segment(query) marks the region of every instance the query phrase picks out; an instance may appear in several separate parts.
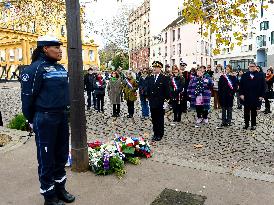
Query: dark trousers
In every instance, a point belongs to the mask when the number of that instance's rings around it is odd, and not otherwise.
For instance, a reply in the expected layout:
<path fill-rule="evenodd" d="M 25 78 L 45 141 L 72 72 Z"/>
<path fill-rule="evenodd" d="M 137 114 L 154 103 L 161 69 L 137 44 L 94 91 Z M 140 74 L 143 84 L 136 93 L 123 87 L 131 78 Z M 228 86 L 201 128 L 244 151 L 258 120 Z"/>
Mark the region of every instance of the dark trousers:
<path fill-rule="evenodd" d="M 222 107 L 222 123 L 225 124 L 230 124 L 232 120 L 232 107 Z"/>
<path fill-rule="evenodd" d="M 187 94 L 184 93 L 184 95 L 182 101 L 182 112 L 185 112 L 183 113 L 187 112 L 187 105 L 188 99 L 187 101 L 188 97 Z"/>
<path fill-rule="evenodd" d="M 266 111 L 270 111 L 270 102 L 268 98 L 265 98 L 265 109 Z"/>
<path fill-rule="evenodd" d="M 208 118 L 208 110 L 203 107 L 205 106 L 201 105 L 196 105 L 196 108 L 197 118 L 201 118 L 206 119 Z"/>
<path fill-rule="evenodd" d="M 134 101 L 127 101 L 128 113 L 129 116 L 133 116 L 134 114 Z"/>
<path fill-rule="evenodd" d="M 1 112 L 0 110 L 0 126 L 3 126 L 3 122 Z"/>
<path fill-rule="evenodd" d="M 164 135 L 164 115 L 165 113 L 163 107 L 159 108 L 150 108 L 152 121 L 153 127 L 154 137 L 161 139 Z"/>
<path fill-rule="evenodd" d="M 113 116 L 119 116 L 120 114 L 120 104 L 113 104 Z"/>
<path fill-rule="evenodd" d="M 44 113 L 38 112 L 35 113 L 34 122 L 33 121 L 34 127 L 35 137 L 37 149 L 38 168 L 39 180 L 41 185 L 40 189 L 40 193 L 46 198 L 50 198 L 54 196 L 56 191 L 65 188 L 66 178 L 65 164 L 67 163 L 69 151 L 69 136 L 68 115 L 66 112 L 54 113 Z"/>
<path fill-rule="evenodd" d="M 251 107 L 245 106 L 244 109 L 244 115 L 245 125 L 248 126 L 249 126 L 250 118 L 251 116 L 251 126 L 256 126 L 257 109 L 257 107 Z"/>
<path fill-rule="evenodd" d="M 96 95 L 91 91 L 87 91 L 87 97 L 88 95 L 87 102 L 87 107 L 90 108 L 91 106 L 91 99 L 92 97 L 94 109 L 96 109 Z"/>
<path fill-rule="evenodd" d="M 100 112 L 100 111 L 103 112 L 104 112 L 104 94 L 97 94 L 96 97 L 96 110 Z"/>
<path fill-rule="evenodd" d="M 174 116 L 174 121 L 176 122 L 180 122 L 181 120 L 182 113 L 183 109 L 183 106 L 180 101 L 180 105 L 178 100 L 177 100 L 173 100 L 172 105 Z"/>

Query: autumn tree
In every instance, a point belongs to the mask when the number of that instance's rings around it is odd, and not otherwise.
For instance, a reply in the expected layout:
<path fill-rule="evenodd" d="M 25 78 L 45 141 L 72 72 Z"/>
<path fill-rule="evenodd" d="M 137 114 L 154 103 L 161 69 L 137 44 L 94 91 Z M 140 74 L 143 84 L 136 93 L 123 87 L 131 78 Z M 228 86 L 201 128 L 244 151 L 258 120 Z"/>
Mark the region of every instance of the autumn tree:
<path fill-rule="evenodd" d="M 216 47 L 213 51 L 214 54 L 219 54 L 221 45 L 229 46 L 232 50 L 235 45 L 241 45 L 245 31 L 247 31 L 248 27 L 255 18 L 259 15 L 260 11 L 268 8 L 269 1 L 263 0 L 258 1 L 244 0 L 185 0 L 183 5 L 183 9 L 182 14 L 188 23 L 198 23 L 202 25 L 201 34 L 205 36 L 205 37 L 211 34 L 215 35 Z M 233 38 L 235 41 L 230 41 L 231 33 L 230 31 L 232 31 Z"/>

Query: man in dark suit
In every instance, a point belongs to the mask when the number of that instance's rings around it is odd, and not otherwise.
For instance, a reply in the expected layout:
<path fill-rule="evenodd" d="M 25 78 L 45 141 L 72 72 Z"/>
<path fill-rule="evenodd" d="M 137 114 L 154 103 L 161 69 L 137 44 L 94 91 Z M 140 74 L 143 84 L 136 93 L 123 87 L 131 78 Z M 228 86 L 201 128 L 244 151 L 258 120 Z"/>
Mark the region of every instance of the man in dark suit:
<path fill-rule="evenodd" d="M 163 64 L 162 63 L 158 61 L 154 61 L 152 65 L 153 69 L 153 74 L 149 77 L 148 82 L 148 97 L 149 101 L 152 120 L 153 128 L 154 135 L 152 139 L 154 141 L 159 141 L 163 138 L 164 134 L 164 108 L 163 110 L 164 101 L 169 98 L 169 88 L 167 78 L 162 74 L 161 73 L 161 69 L 163 68 Z"/>
<path fill-rule="evenodd" d="M 239 94 L 241 100 L 242 100 L 244 107 L 244 114 L 245 124 L 244 129 L 248 129 L 250 120 L 250 113 L 251 115 L 251 130 L 255 130 L 256 129 L 256 125 L 257 109 L 263 99 L 265 95 L 266 87 L 265 77 L 257 70 L 256 63 L 250 63 L 249 66 L 249 72 L 246 73 L 242 75 L 240 83 Z"/>

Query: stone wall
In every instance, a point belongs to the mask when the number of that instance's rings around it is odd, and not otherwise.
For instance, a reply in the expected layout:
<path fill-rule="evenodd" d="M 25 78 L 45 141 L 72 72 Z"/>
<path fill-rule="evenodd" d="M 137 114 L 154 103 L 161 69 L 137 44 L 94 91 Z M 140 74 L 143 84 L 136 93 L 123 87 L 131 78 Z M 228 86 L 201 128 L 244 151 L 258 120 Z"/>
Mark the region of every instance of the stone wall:
<path fill-rule="evenodd" d="M 7 83 L 0 83 L 0 110 L 2 114 L 4 126 L 6 126 L 11 119 L 17 114 L 21 113 L 21 102 L 20 89 L 20 85 L 19 83 L 9 82 Z"/>

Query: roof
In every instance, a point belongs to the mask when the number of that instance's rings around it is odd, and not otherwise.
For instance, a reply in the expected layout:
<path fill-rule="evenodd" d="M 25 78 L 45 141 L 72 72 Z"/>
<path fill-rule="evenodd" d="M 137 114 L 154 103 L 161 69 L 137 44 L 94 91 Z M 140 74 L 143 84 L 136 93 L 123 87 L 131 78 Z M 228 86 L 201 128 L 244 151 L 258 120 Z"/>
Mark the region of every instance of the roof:
<path fill-rule="evenodd" d="M 186 23 L 186 22 L 183 16 L 180 16 L 170 24 L 164 29 L 162 30 L 164 31 L 170 29 L 168 28 L 172 28 L 182 24 Z"/>

